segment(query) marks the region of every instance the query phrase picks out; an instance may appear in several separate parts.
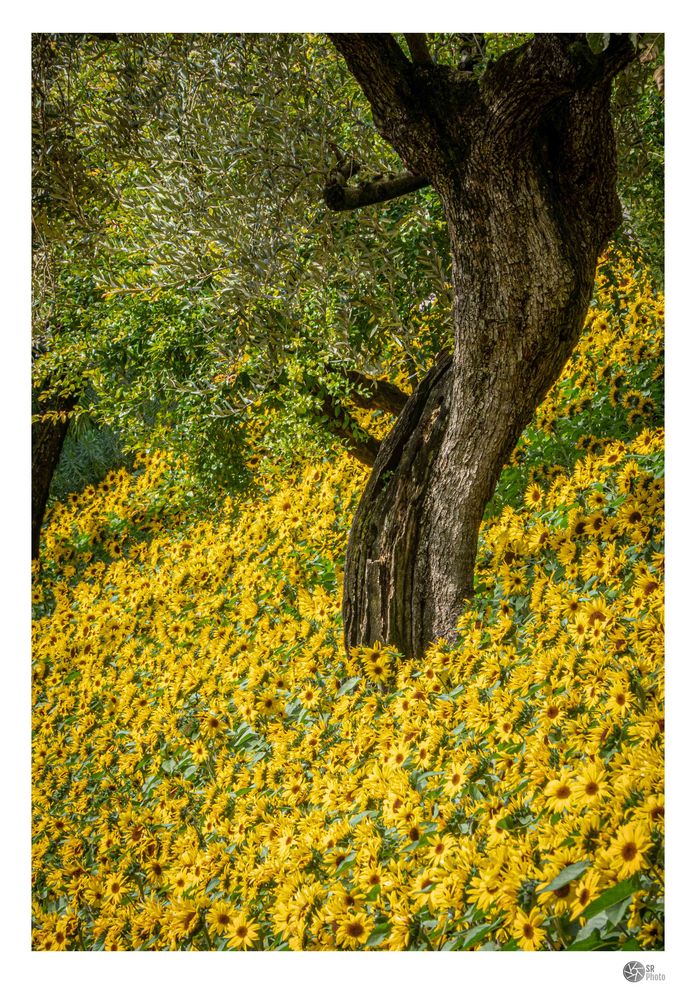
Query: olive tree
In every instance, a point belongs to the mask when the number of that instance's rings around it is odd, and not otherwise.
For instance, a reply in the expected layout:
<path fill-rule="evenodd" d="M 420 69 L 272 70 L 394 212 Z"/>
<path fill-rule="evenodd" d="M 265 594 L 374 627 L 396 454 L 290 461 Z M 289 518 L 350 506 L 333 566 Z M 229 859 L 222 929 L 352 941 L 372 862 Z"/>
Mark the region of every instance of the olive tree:
<path fill-rule="evenodd" d="M 164 295 L 195 302 L 197 321 L 188 327 L 194 364 L 169 365 L 175 347 L 163 328 L 147 341 L 135 330 L 140 372 L 158 371 L 158 384 L 188 401 L 182 413 L 198 429 L 203 415 L 238 447 L 259 406 L 276 408 L 275 437 L 291 445 L 306 422 L 337 439 L 372 470 L 348 540 L 343 601 L 346 645 L 390 643 L 407 655 L 419 655 L 434 639 L 450 637 L 471 593 L 479 527 L 496 482 L 521 433 L 575 348 L 588 309 L 598 257 L 621 222 L 612 103 L 612 81 L 635 61 L 642 40 L 630 35 L 543 34 L 502 40 L 482 35 L 337 34 L 328 37 L 287 35 L 110 36 L 84 39 L 86 52 L 99 45 L 108 53 L 90 133 L 102 149 L 119 205 L 95 280 L 104 291 L 98 322 L 108 334 L 132 301 L 157 303 Z M 384 438 L 367 433 L 355 416 L 355 406 L 379 409 L 397 418 Z M 436 304 L 426 345 L 413 315 Z M 128 392 L 153 383 L 131 373 Z"/>

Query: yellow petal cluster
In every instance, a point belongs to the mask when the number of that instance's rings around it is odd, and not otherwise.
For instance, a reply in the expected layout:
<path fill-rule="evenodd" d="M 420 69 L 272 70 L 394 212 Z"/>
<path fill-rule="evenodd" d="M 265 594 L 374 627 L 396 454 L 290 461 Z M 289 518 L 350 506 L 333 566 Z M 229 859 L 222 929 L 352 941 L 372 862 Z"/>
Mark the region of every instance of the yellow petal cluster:
<path fill-rule="evenodd" d="M 406 661 L 389 647 L 343 651 L 340 615 L 341 568 L 347 533 L 366 475 L 347 456 L 267 475 L 261 493 L 237 501 L 220 497 L 212 512 L 192 510 L 187 473 L 162 452 L 143 456 L 133 471 L 121 470 L 52 508 L 40 564 L 34 575 L 33 761 L 34 945 L 36 949 L 556 949 L 598 934 L 612 949 L 637 939 L 641 948 L 661 947 L 663 799 L 663 533 L 662 434 L 657 420 L 662 302 L 623 257 L 612 259 L 621 277 L 619 301 L 600 270 L 597 297 L 579 350 L 521 443 L 482 528 L 475 599 L 462 615 L 456 644 L 433 646 L 420 661 Z M 597 930 L 583 913 L 622 882 L 628 889 Z M 564 420 L 588 427 L 585 441 L 562 453 Z M 625 421 L 628 404 L 641 420 Z"/>

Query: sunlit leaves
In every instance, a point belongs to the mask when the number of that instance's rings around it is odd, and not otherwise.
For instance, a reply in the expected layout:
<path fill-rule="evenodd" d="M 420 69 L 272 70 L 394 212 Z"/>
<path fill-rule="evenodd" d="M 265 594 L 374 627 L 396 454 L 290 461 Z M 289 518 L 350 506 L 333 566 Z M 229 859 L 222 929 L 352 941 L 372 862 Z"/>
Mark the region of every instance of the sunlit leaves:
<path fill-rule="evenodd" d="M 264 492 L 234 505 L 219 492 L 211 497 L 215 514 L 195 509 L 188 472 L 165 453 L 141 456 L 133 472 L 122 470 L 53 508 L 34 585 L 34 948 L 219 950 L 245 946 L 232 929 L 246 926 L 256 948 L 270 949 L 614 950 L 662 947 L 663 754 L 663 535 L 660 428 L 652 424 L 636 430 L 617 421 L 615 437 L 594 436 L 542 474 L 532 453 L 517 458 L 523 481 L 544 486 L 485 522 L 477 568 L 479 591 L 462 613 L 456 643 L 438 643 L 420 661 L 406 661 L 388 647 L 343 652 L 340 622 L 340 571 L 348 528 L 366 474 L 346 457 L 281 467 L 264 455 L 259 472 Z M 659 364 L 661 300 L 619 254 L 612 262 L 623 292 L 616 303 L 600 270 L 595 309 L 565 378 L 549 397 L 556 415 L 587 393 L 595 400 L 609 389 L 582 378 L 618 364 L 630 392 L 644 363 Z M 504 593 L 514 572 L 527 580 L 522 593 Z"/>

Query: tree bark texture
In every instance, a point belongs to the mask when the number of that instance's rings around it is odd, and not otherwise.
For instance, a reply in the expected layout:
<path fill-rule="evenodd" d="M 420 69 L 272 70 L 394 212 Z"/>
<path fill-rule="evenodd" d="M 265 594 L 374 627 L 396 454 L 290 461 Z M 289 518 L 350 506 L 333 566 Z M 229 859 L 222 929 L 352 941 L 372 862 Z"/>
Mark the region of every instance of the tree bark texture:
<path fill-rule="evenodd" d="M 389 643 L 408 656 L 420 656 L 433 640 L 455 638 L 457 621 L 472 594 L 478 534 L 485 507 L 520 434 L 559 375 L 579 339 L 592 291 L 597 259 L 620 220 L 610 102 L 612 76 L 633 56 L 628 38 L 616 35 L 602 57 L 592 56 L 581 35 L 543 35 L 499 60 L 477 81 L 445 67 L 415 68 L 387 36 L 333 36 L 372 105 L 375 123 L 413 171 L 428 176 L 442 199 L 451 243 L 455 342 L 453 358 L 441 358 L 407 403 L 378 454 L 352 526 L 346 560 L 343 605 L 346 647 Z"/>
<path fill-rule="evenodd" d="M 43 524 L 52 480 L 60 459 L 64 441 L 69 425 L 69 415 L 76 403 L 76 398 L 55 396 L 37 403 L 33 407 L 32 440 L 32 507 L 31 558 L 36 559 L 39 555 L 41 528 Z"/>
<path fill-rule="evenodd" d="M 332 173 L 324 189 L 324 199 L 328 207 L 335 211 L 345 211 L 383 202 L 413 192 L 429 185 L 429 179 L 409 173 L 396 177 L 381 179 L 350 186 L 346 182 L 343 174 L 338 170 Z"/>

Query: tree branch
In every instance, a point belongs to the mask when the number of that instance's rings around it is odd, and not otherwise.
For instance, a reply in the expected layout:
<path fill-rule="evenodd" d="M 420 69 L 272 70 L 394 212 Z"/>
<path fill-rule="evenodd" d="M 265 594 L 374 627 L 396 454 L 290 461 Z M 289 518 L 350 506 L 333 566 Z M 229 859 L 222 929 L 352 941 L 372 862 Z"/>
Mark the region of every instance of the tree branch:
<path fill-rule="evenodd" d="M 509 134 L 534 127 L 548 106 L 561 97 L 612 79 L 635 55 L 628 34 L 612 35 L 607 49 L 599 54 L 592 53 L 584 34 L 565 34 L 539 33 L 529 41 L 506 53 L 488 67 L 481 80 L 481 92 L 485 103 L 494 114 L 494 130 Z"/>
<path fill-rule="evenodd" d="M 380 441 L 362 429 L 346 408 L 336 401 L 322 393 L 320 400 L 322 414 L 325 418 L 324 426 L 333 434 L 340 439 L 349 453 L 361 462 L 371 468 L 374 464 L 380 447 Z"/>
<path fill-rule="evenodd" d="M 413 97 L 409 71 L 411 64 L 392 35 L 387 33 L 365 34 L 330 34 L 329 37 L 342 56 L 380 119 L 400 108 L 407 110 Z"/>
<path fill-rule="evenodd" d="M 320 411 L 324 419 L 322 426 L 332 434 L 340 439 L 347 451 L 361 462 L 369 467 L 373 466 L 381 444 L 379 440 L 363 429 L 344 405 L 329 393 L 327 389 L 314 376 L 305 375 L 304 389 L 317 398 L 320 405 Z"/>
<path fill-rule="evenodd" d="M 368 34 L 329 34 L 329 38 L 345 60 L 348 68 L 359 84 L 371 106 L 375 125 L 380 133 L 398 152 L 411 172 L 420 173 L 418 163 L 431 161 L 436 139 L 427 108 L 423 104 L 424 93 L 416 77 L 423 70 L 409 61 L 392 34 L 372 33 Z"/>
<path fill-rule="evenodd" d="M 428 48 L 426 34 L 422 33 L 410 34 L 406 33 L 404 37 L 406 41 L 412 61 L 416 65 L 424 66 L 433 65 L 434 61 Z"/>
<path fill-rule="evenodd" d="M 410 173 L 405 173 L 393 178 L 378 179 L 355 186 L 347 186 L 345 175 L 339 167 L 331 173 L 324 188 L 324 199 L 328 207 L 334 211 L 345 211 L 373 204 L 381 203 L 428 186 L 431 182 L 425 177 Z"/>
<path fill-rule="evenodd" d="M 476 65 L 482 61 L 485 55 L 486 47 L 486 42 L 485 35 L 460 33 L 459 36 L 463 45 L 460 57 L 459 68 L 466 71 L 472 71 Z"/>
<path fill-rule="evenodd" d="M 372 379 L 356 371 L 350 370 L 345 372 L 345 376 L 353 387 L 350 398 L 353 404 L 362 408 L 380 409 L 398 417 L 410 396 L 388 381 L 381 379 Z"/>

